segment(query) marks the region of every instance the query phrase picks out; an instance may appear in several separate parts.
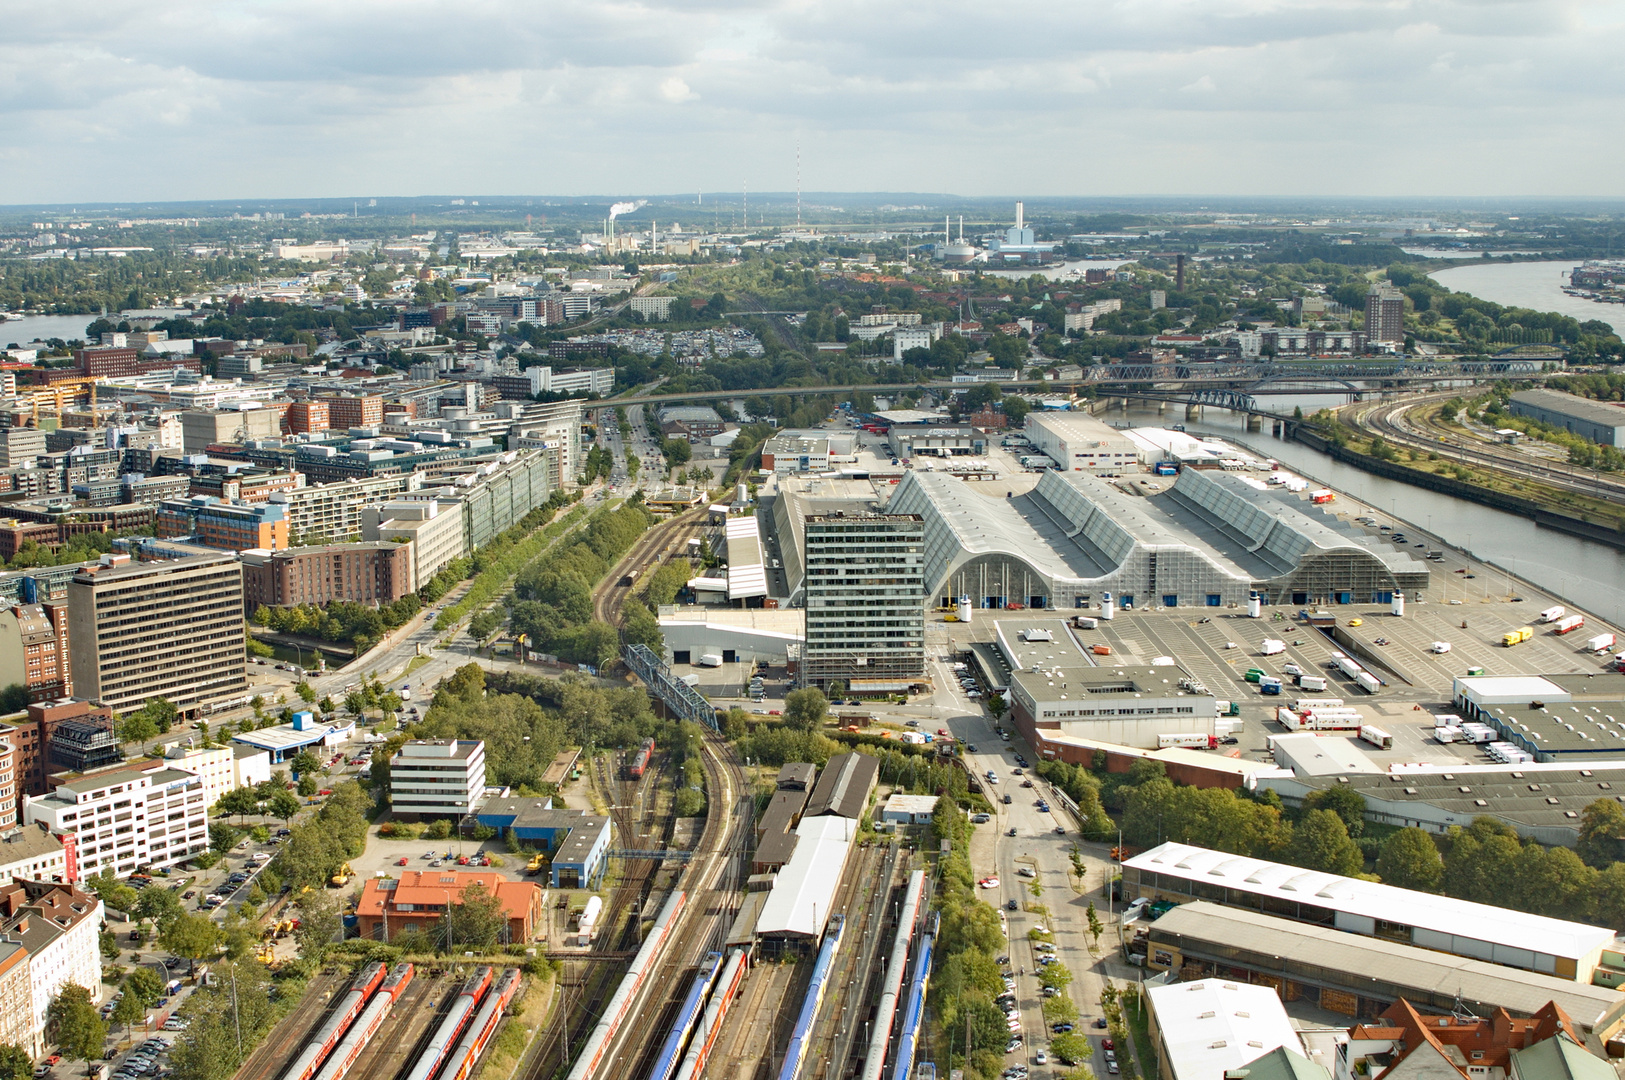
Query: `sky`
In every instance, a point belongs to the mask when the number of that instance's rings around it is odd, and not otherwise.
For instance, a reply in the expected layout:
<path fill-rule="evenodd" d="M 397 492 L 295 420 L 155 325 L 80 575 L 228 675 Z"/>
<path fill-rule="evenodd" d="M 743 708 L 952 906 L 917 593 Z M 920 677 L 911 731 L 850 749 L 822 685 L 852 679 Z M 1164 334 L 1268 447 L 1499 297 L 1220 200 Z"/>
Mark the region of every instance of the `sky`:
<path fill-rule="evenodd" d="M 665 194 L 796 189 L 815 191 L 935 191 L 966 195 L 1495 196 L 1622 196 L 1625 185 L 1625 0 L 978 0 L 611 0 L 566 4 L 550 0 L 61 0 L 32 4 L 10 0 L 0 50 L 0 204 L 413 195 Z"/>

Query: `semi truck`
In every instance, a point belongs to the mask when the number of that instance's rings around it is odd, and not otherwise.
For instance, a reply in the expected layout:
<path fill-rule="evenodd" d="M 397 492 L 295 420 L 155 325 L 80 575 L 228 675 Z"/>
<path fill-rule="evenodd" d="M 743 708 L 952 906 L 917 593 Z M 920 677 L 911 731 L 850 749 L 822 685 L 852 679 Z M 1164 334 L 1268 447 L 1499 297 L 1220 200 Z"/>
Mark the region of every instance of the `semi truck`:
<path fill-rule="evenodd" d="M 1378 693 L 1382 684 L 1380 680 L 1368 672 L 1361 671 L 1355 678 L 1356 684 L 1365 691 L 1372 694 Z"/>
<path fill-rule="evenodd" d="M 1217 736 L 1212 736 L 1201 733 L 1158 734 L 1158 749 L 1177 747 L 1203 749 L 1216 749 L 1219 744 Z"/>
<path fill-rule="evenodd" d="M 1542 623 L 1550 623 L 1558 621 L 1564 617 L 1566 613 L 1566 608 L 1560 605 L 1551 607 L 1540 612 L 1538 616 L 1538 621 Z"/>
<path fill-rule="evenodd" d="M 1583 616 L 1578 614 L 1571 614 L 1560 619 L 1553 625 L 1553 632 L 1558 635 L 1564 635 L 1581 628 L 1586 624 Z"/>
<path fill-rule="evenodd" d="M 1315 709 L 1333 709 L 1345 706 L 1345 699 L 1329 697 L 1327 698 L 1298 698 L 1292 704 L 1292 708 L 1300 712 Z"/>
<path fill-rule="evenodd" d="M 1320 505 L 1332 502 L 1335 498 L 1335 494 L 1329 489 L 1322 488 L 1310 493 L 1310 500 L 1312 504 Z"/>
<path fill-rule="evenodd" d="M 1594 653 L 1602 653 L 1612 648 L 1616 642 L 1616 636 L 1612 633 L 1603 633 L 1592 637 L 1587 640 L 1585 647 L 1587 651 Z"/>
<path fill-rule="evenodd" d="M 1502 638 L 1502 647 L 1511 647 L 1531 639 L 1533 635 L 1533 628 L 1525 626 L 1505 633 Z"/>
<path fill-rule="evenodd" d="M 1364 669 L 1357 661 L 1345 655 L 1338 655 L 1333 662 L 1334 666 L 1346 676 L 1351 679 L 1357 679 L 1359 675 L 1363 673 Z"/>

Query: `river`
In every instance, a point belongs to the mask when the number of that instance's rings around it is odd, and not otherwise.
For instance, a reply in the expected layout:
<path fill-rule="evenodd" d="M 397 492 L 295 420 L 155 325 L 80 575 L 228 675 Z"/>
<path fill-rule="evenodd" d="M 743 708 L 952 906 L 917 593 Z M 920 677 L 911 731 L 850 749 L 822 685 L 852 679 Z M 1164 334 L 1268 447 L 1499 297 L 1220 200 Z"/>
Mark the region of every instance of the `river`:
<path fill-rule="evenodd" d="M 1416 533 L 1431 533 L 1448 544 L 1468 551 L 1476 558 L 1499 566 L 1579 608 L 1617 626 L 1625 624 L 1625 552 L 1536 526 L 1531 520 L 1366 473 L 1300 443 L 1272 438 L 1267 423 L 1263 433 L 1246 433 L 1243 416 L 1210 407 L 1202 419 L 1186 425 L 1192 433 L 1208 433 L 1243 444 L 1297 472 L 1406 521 Z M 1182 413 L 1173 407 L 1159 416 L 1154 406 L 1135 406 L 1124 412 L 1113 408 L 1097 415 L 1108 423 L 1132 422 L 1138 426 L 1164 426 L 1178 422 Z M 1325 395 L 1269 399 L 1269 409 L 1288 413 L 1297 405 L 1306 413 L 1347 403 L 1343 396 Z M 1504 586 L 1490 576 L 1480 575 L 1491 594 Z"/>
<path fill-rule="evenodd" d="M 8 320 L 0 325 L 0 347 L 25 344 L 35 339 L 46 340 L 55 337 L 66 341 L 85 338 L 85 328 L 99 316 L 92 314 L 66 316 L 52 315 L 30 315 L 18 320 Z"/>
<path fill-rule="evenodd" d="M 1617 333 L 1625 337 L 1625 305 L 1599 303 L 1566 294 L 1562 290 L 1566 273 L 1577 265 L 1576 260 L 1561 260 L 1460 266 L 1432 272 L 1429 276 L 1443 286 L 1499 304 L 1562 313 L 1582 321 L 1601 320 L 1612 326 Z"/>

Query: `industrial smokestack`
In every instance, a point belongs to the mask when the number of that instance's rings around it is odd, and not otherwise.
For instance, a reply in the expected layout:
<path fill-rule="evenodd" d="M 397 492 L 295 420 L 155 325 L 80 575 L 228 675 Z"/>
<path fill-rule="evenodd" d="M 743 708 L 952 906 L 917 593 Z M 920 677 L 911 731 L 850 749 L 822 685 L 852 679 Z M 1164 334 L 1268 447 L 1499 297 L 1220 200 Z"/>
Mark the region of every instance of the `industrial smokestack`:
<path fill-rule="evenodd" d="M 1019 201 L 1016 204 L 1015 227 L 1018 231 L 1023 228 L 1024 220 L 1024 204 Z"/>

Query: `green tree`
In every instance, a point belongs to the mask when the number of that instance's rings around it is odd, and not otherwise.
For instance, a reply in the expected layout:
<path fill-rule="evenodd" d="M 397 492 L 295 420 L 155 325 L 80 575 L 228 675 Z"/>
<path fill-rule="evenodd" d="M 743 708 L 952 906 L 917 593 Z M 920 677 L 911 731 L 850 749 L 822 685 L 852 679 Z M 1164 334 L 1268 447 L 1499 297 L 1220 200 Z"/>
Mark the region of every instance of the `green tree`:
<path fill-rule="evenodd" d="M 321 766 L 320 760 L 308 750 L 301 750 L 292 760 L 290 764 L 293 772 L 297 777 L 320 770 Z"/>
<path fill-rule="evenodd" d="M 1349 835 L 1340 816 L 1332 810 L 1308 810 L 1297 824 L 1284 853 L 1285 862 L 1327 873 L 1349 876 L 1363 872 L 1363 861 L 1358 844 Z"/>
<path fill-rule="evenodd" d="M 100 898 L 106 907 L 128 913 L 136 903 L 138 896 L 137 891 L 119 880 L 110 866 L 85 881 L 86 886 Z"/>
<path fill-rule="evenodd" d="M 149 1005 L 126 988 L 124 995 L 116 1002 L 109 1018 L 114 1023 L 124 1028 L 127 1036 L 133 1025 L 144 1022 Z"/>
<path fill-rule="evenodd" d="M 205 916 L 194 914 L 184 914 L 171 922 L 160 937 L 160 942 L 164 948 L 174 955 L 188 959 L 194 966 L 196 961 L 210 957 L 218 950 L 220 943 L 220 931 L 214 922 Z"/>
<path fill-rule="evenodd" d="M 314 795 L 318 789 L 317 780 L 310 774 L 306 773 L 299 776 L 297 783 L 297 792 L 299 796 L 308 798 Z"/>
<path fill-rule="evenodd" d="M 822 691 L 813 686 L 788 692 L 785 700 L 784 721 L 791 727 L 808 732 L 816 731 L 822 728 L 828 716 L 828 701 Z"/>
<path fill-rule="evenodd" d="M 256 814 L 260 812 L 262 799 L 254 787 L 245 786 L 235 788 L 221 796 L 213 808 L 216 813 L 223 816 L 236 815 L 240 822 L 249 814 Z"/>
<path fill-rule="evenodd" d="M 0 1080 L 32 1080 L 32 1061 L 28 1053 L 23 1047 L 9 1043 L 0 1043 Z"/>
<path fill-rule="evenodd" d="M 501 899 L 475 881 L 464 888 L 455 903 L 451 904 L 444 922 L 444 938 L 446 951 L 487 949 L 495 946 L 507 928 L 507 916 Z"/>
<path fill-rule="evenodd" d="M 1304 808 L 1309 809 L 1320 809 L 1333 811 L 1341 818 L 1350 837 L 1358 837 L 1363 833 L 1366 804 L 1364 797 L 1348 787 L 1334 785 L 1328 788 L 1312 793 L 1304 799 Z"/>
<path fill-rule="evenodd" d="M 1586 864 L 1600 869 L 1620 860 L 1625 850 L 1625 809 L 1615 799 L 1598 799 L 1587 805 L 1583 813 L 1579 837 L 1574 850 Z"/>
<path fill-rule="evenodd" d="M 987 699 L 986 706 L 990 714 L 996 719 L 1001 718 L 1008 709 L 1007 703 L 1002 695 L 994 694 Z"/>
<path fill-rule="evenodd" d="M 1384 882 L 1402 888 L 1430 892 L 1437 892 L 1444 877 L 1444 863 L 1433 840 L 1423 829 L 1407 826 L 1395 832 L 1384 842 L 1375 866 L 1376 872 Z"/>
<path fill-rule="evenodd" d="M 177 721 L 179 716 L 177 708 L 164 697 L 155 697 L 146 700 L 141 711 L 149 717 L 159 733 L 167 733 Z"/>
<path fill-rule="evenodd" d="M 315 703 L 317 696 L 316 692 L 312 686 L 307 680 L 301 679 L 295 686 L 296 693 L 305 703 L 310 704 Z"/>
<path fill-rule="evenodd" d="M 125 980 L 124 989 L 127 996 L 135 996 L 143 1007 L 150 1007 L 162 996 L 165 984 L 165 980 L 149 967 L 136 967 Z"/>
<path fill-rule="evenodd" d="M 226 822 L 217 821 L 209 825 L 210 848 L 218 854 L 224 855 L 230 852 L 243 834 L 240 830 Z"/>
<path fill-rule="evenodd" d="M 329 891 L 317 889 L 303 895 L 299 900 L 300 924 L 296 934 L 301 956 L 321 959 L 329 945 L 338 935 L 341 928 L 340 912 Z"/>
<path fill-rule="evenodd" d="M 1091 938 L 1092 947 L 1098 947 L 1098 940 L 1102 933 L 1104 928 L 1094 904 L 1091 900 L 1086 911 L 1086 916 L 1088 932 Z"/>
<path fill-rule="evenodd" d="M 272 816 L 282 820 L 286 823 L 291 823 L 292 819 L 303 808 L 297 796 L 283 788 L 274 793 L 266 807 L 266 811 Z"/>
<path fill-rule="evenodd" d="M 106 1025 L 99 1014 L 89 989 L 69 982 L 52 999 L 48 1007 L 46 1030 L 47 1039 L 57 1044 L 60 1053 L 71 1060 L 89 1061 L 101 1059 L 107 1035 Z"/>
<path fill-rule="evenodd" d="M 158 728 L 150 716 L 143 710 L 137 710 L 128 714 L 117 723 L 117 734 L 121 742 L 130 743 L 144 743 L 158 735 Z"/>
<path fill-rule="evenodd" d="M 152 922 L 160 931 L 174 918 L 184 913 L 178 894 L 166 887 L 154 884 L 145 887 L 141 890 L 131 913 L 140 919 L 146 919 Z"/>
<path fill-rule="evenodd" d="M 1513 829 L 1496 819 L 1479 816 L 1466 829 L 1455 827 L 1447 832 L 1448 848 L 1444 860 L 1443 892 L 1448 895 L 1478 902 L 1504 905 L 1502 898 L 1521 854 L 1521 846 Z"/>
<path fill-rule="evenodd" d="M 1093 1051 L 1092 1045 L 1086 1037 L 1073 1033 L 1065 1033 L 1054 1036 L 1050 1041 L 1050 1048 L 1053 1055 L 1062 1063 L 1068 1065 L 1082 1065 L 1091 1059 Z"/>

